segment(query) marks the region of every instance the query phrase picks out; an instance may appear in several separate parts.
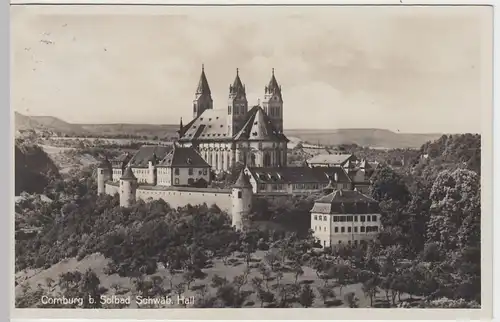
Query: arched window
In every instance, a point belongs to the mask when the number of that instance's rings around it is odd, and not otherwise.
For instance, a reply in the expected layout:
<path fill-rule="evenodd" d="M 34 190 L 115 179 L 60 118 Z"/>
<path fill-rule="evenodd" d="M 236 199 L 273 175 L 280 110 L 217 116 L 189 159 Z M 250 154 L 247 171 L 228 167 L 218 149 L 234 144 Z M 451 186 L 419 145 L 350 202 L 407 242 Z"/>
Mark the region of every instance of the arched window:
<path fill-rule="evenodd" d="M 215 166 L 218 170 L 218 162 L 219 158 L 217 157 L 219 157 L 217 153 L 215 156 Z"/>

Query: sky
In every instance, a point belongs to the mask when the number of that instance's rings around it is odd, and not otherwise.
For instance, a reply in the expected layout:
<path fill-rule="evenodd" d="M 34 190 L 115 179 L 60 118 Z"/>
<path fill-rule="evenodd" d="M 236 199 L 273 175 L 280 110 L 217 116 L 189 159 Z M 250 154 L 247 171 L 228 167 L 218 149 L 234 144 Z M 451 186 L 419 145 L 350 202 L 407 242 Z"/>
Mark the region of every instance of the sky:
<path fill-rule="evenodd" d="M 132 123 L 177 124 L 182 116 L 185 123 L 192 118 L 192 103 L 203 63 L 212 92 L 215 108 L 226 108 L 229 86 L 234 80 L 237 68 L 246 87 L 249 106 L 255 105 L 263 95 L 273 67 L 283 92 L 285 129 L 377 128 L 416 133 L 440 133 L 481 132 L 482 110 L 492 99 L 484 95 L 491 85 L 491 32 L 491 11 L 486 7 L 148 7 L 12 6 L 11 11 L 11 98 L 13 109 L 23 114 L 55 116 L 72 123 Z"/>

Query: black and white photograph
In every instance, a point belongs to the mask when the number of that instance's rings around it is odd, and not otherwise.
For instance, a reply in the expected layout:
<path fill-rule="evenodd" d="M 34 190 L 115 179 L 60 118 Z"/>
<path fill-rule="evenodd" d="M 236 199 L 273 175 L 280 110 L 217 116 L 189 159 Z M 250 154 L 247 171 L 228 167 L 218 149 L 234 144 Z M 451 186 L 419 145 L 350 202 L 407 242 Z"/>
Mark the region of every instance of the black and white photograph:
<path fill-rule="evenodd" d="M 491 263 L 491 231 L 481 230 L 484 176 L 491 180 L 491 169 L 485 168 L 482 147 L 491 149 L 492 75 L 492 8 L 487 6 L 127 6 L 11 5 L 11 104 L 15 145 L 15 235 L 15 309 L 186 309 L 209 308 L 264 309 L 268 308 L 347 309 L 484 309 L 485 285 L 492 277 L 481 275 L 486 256 Z"/>

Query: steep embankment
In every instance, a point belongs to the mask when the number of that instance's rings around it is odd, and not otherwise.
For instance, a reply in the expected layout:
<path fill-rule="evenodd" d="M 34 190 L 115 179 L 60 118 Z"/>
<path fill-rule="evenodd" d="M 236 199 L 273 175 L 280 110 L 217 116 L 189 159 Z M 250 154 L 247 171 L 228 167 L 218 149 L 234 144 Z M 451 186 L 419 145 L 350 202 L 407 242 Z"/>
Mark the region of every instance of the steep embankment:
<path fill-rule="evenodd" d="M 59 176 L 59 172 L 58 169 L 52 160 L 38 145 L 15 144 L 15 194 L 18 195 L 24 191 L 30 193 L 41 193 L 48 183 L 49 175 L 55 176 Z"/>

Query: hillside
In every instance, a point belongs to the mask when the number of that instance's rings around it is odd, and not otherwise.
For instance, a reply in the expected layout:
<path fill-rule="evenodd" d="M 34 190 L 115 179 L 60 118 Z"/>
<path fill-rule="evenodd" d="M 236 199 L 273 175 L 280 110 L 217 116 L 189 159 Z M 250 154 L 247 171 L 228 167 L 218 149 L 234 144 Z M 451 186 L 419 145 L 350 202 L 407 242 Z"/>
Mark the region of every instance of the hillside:
<path fill-rule="evenodd" d="M 178 125 L 135 124 L 75 124 L 66 122 L 56 117 L 48 116 L 27 116 L 15 111 L 15 130 L 26 130 L 49 131 L 73 136 L 85 136 L 124 137 L 132 136 L 137 137 L 150 137 L 169 138 L 177 136 Z"/>
<path fill-rule="evenodd" d="M 17 112 L 15 112 L 15 130 L 40 130 L 58 132 L 68 134 L 76 134 L 80 135 L 85 134 L 86 130 L 83 129 L 80 125 L 76 124 L 72 124 L 64 121 L 58 118 L 50 116 L 27 116 Z"/>
<path fill-rule="evenodd" d="M 39 146 L 32 145 L 15 144 L 15 195 L 19 195 L 21 192 L 36 193 L 42 193 L 48 182 L 48 175 L 59 175 L 58 169 L 52 160 Z"/>
<path fill-rule="evenodd" d="M 169 124 L 165 125 L 151 124 L 116 124 L 79 124 L 86 131 L 94 135 L 113 136 L 124 136 L 128 135 L 154 137 L 164 138 L 167 137 L 176 137 L 180 125 L 173 125 Z"/>
<path fill-rule="evenodd" d="M 457 168 L 465 168 L 481 174 L 481 136 L 478 134 L 472 134 L 468 133 L 459 135 L 442 135 L 439 139 L 428 142 L 421 146 L 420 153 L 426 157 L 413 169 L 415 175 L 429 177 L 432 182 L 437 173 L 431 170 L 435 168 L 442 170 L 446 169 L 453 170 Z"/>
<path fill-rule="evenodd" d="M 366 146 L 384 148 L 419 148 L 425 143 L 439 138 L 443 134 L 424 134 L 402 133 L 396 133 L 388 130 L 380 129 L 335 129 L 329 130 L 297 129 L 285 130 L 285 135 L 299 138 L 303 141 L 315 144 L 326 145 L 355 144 L 362 146 Z"/>

